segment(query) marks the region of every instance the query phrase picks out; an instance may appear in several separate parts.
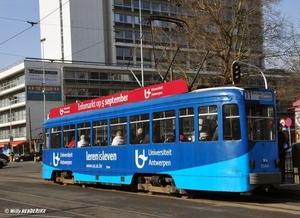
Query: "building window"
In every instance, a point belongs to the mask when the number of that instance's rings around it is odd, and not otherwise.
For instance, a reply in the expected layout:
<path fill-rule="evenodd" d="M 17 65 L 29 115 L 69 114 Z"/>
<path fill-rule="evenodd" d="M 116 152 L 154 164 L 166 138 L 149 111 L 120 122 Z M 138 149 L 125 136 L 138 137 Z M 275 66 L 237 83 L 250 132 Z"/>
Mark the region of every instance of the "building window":
<path fill-rule="evenodd" d="M 100 95 L 100 90 L 97 88 L 91 88 L 87 91 L 89 91 L 88 95 L 91 97 L 99 97 Z"/>
<path fill-rule="evenodd" d="M 133 34 L 131 30 L 116 30 L 117 34 L 116 35 L 116 42 L 132 43 L 133 41 Z"/>
<path fill-rule="evenodd" d="M 161 11 L 165 13 L 168 13 L 169 12 L 168 5 L 169 4 L 161 4 Z"/>
<path fill-rule="evenodd" d="M 123 0 L 114 0 L 114 5 L 121 6 L 123 5 Z"/>
<path fill-rule="evenodd" d="M 90 73 L 91 79 L 98 80 L 100 79 L 100 72 L 92 72 Z"/>
<path fill-rule="evenodd" d="M 148 11 L 150 11 L 150 2 L 146 1 L 142 1 L 142 9 Z"/>
<path fill-rule="evenodd" d="M 74 79 L 75 77 L 75 72 L 73 71 L 65 71 L 64 73 L 64 77 L 67 79 Z"/>
<path fill-rule="evenodd" d="M 115 14 L 115 22 L 117 22 L 125 24 L 131 24 L 132 22 L 132 17 L 131 15 L 121 14 Z"/>
<path fill-rule="evenodd" d="M 131 48 L 117 47 L 116 50 L 117 48 L 116 52 L 117 50 L 117 60 L 130 60 L 131 56 Z"/>
<path fill-rule="evenodd" d="M 158 3 L 153 3 L 152 6 L 152 10 L 156 12 L 160 12 L 160 4 Z"/>
<path fill-rule="evenodd" d="M 123 0 L 123 3 L 124 7 L 129 8 L 131 8 L 131 0 Z"/>
<path fill-rule="evenodd" d="M 117 6 L 127 7 L 131 7 L 131 0 L 114 0 L 114 5 Z"/>
<path fill-rule="evenodd" d="M 100 73 L 100 79 L 103 80 L 109 80 L 109 73 Z"/>

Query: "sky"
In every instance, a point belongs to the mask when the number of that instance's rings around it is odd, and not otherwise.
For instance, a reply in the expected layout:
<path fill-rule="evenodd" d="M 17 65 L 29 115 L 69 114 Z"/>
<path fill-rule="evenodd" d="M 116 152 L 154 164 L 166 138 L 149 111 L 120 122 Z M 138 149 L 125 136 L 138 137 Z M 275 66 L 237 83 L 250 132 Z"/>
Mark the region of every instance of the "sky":
<path fill-rule="evenodd" d="M 32 26 L 29 22 L 39 22 L 39 0 L 0 0 L 0 72 L 5 69 L 21 61 L 26 57 L 41 58 L 40 25 L 38 24 Z M 300 0 L 282 0 L 282 3 L 277 6 L 282 14 L 294 22 L 295 26 L 300 27 Z"/>
<path fill-rule="evenodd" d="M 26 57 L 41 57 L 40 32 L 39 25 L 34 25 L 33 27 L 26 21 L 35 22 L 39 22 L 39 5 L 38 0 L 0 0 L 0 66 L 0 70 L 8 67 L 22 60 Z"/>

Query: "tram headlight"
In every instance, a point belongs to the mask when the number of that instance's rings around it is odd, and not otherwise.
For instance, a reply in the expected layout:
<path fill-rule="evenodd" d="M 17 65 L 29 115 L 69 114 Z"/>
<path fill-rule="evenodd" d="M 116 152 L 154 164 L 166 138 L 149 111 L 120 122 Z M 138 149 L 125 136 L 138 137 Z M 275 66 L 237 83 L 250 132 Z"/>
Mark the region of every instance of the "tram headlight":
<path fill-rule="evenodd" d="M 253 159 L 251 160 L 250 161 L 250 165 L 251 169 L 254 169 L 255 167 L 255 160 Z"/>

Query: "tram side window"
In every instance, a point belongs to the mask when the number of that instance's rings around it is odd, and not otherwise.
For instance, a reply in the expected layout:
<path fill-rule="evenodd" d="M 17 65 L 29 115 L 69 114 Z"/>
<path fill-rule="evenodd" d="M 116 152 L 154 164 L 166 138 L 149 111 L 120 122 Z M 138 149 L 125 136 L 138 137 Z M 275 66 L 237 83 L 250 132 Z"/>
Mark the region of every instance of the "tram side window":
<path fill-rule="evenodd" d="M 44 141 L 44 148 L 47 149 L 49 148 L 49 139 L 50 141 L 49 133 L 49 129 L 45 129 L 45 139 L 43 139 Z"/>
<path fill-rule="evenodd" d="M 214 138 L 213 137 L 214 133 L 217 128 L 218 111 L 216 105 L 212 105 L 210 106 L 202 106 L 198 108 L 198 116 L 199 136 L 199 140 L 202 141 L 207 141 L 218 140 Z"/>
<path fill-rule="evenodd" d="M 171 111 L 166 111 L 153 113 L 153 136 L 152 140 L 154 143 L 167 142 L 174 142 L 175 140 L 175 129 L 176 125 L 175 120 L 175 110 L 169 110 Z"/>
<path fill-rule="evenodd" d="M 275 123 L 274 107 L 271 105 L 269 105 L 247 104 L 246 107 L 247 120 L 247 124 L 248 138 L 255 141 L 259 140 L 266 141 L 271 141 L 275 140 L 276 136 L 275 127 L 274 123 Z"/>
<path fill-rule="evenodd" d="M 75 126 L 74 124 L 72 125 L 67 125 L 63 127 L 64 131 L 63 133 L 64 145 L 65 148 L 74 148 L 75 146 L 76 139 L 75 138 Z"/>
<path fill-rule="evenodd" d="M 240 119 L 238 108 L 238 105 L 236 104 L 230 104 L 226 105 L 223 105 L 223 139 L 226 140 L 240 140 L 241 138 Z"/>
<path fill-rule="evenodd" d="M 189 142 L 194 141 L 194 109 L 192 108 L 186 108 L 184 109 L 180 109 L 179 112 L 179 140 L 183 142 Z"/>
<path fill-rule="evenodd" d="M 120 117 L 122 118 L 111 119 L 110 122 L 110 141 L 112 146 L 115 146 L 122 145 L 126 144 L 127 130 L 126 125 L 127 127 L 127 121 L 126 117 Z"/>
<path fill-rule="evenodd" d="M 94 121 L 93 124 L 93 146 L 107 146 L 108 144 L 108 132 L 107 120 L 103 120 L 99 121 Z"/>
<path fill-rule="evenodd" d="M 130 116 L 130 143 L 133 144 L 148 144 L 149 142 L 149 114 L 144 114 L 140 115 Z"/>
<path fill-rule="evenodd" d="M 52 128 L 51 131 L 51 148 L 54 149 L 61 148 L 61 127 L 54 127 L 56 128 Z"/>
<path fill-rule="evenodd" d="M 77 146 L 78 148 L 83 147 L 89 147 L 90 143 L 91 134 L 90 133 L 90 127 L 91 127 L 89 122 L 87 122 L 83 123 L 77 124 L 77 128 L 78 132 L 77 136 L 79 137 L 78 139 Z"/>

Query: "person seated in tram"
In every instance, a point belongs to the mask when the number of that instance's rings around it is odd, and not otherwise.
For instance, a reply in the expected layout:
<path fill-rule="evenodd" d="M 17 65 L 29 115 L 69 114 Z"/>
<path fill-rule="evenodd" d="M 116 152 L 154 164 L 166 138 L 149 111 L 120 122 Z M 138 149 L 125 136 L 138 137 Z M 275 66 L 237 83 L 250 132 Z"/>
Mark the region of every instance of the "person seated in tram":
<path fill-rule="evenodd" d="M 215 123 L 215 125 L 212 137 L 212 141 L 217 141 L 218 139 L 218 121 L 216 118 Z"/>
<path fill-rule="evenodd" d="M 85 135 L 81 135 L 80 138 L 80 139 L 77 144 L 77 146 L 78 148 L 88 146 L 89 144 L 87 140 L 86 142 Z"/>
<path fill-rule="evenodd" d="M 69 148 L 74 148 L 75 146 L 75 138 L 73 135 L 72 139 L 67 146 Z"/>
<path fill-rule="evenodd" d="M 137 130 L 137 134 L 132 143 L 133 144 L 138 144 L 142 143 L 145 135 L 143 130 L 144 129 L 140 128 Z"/>
<path fill-rule="evenodd" d="M 120 130 L 116 132 L 116 135 L 113 140 L 111 145 L 114 146 L 116 146 L 124 144 L 124 140 L 122 134 L 122 130 L 121 132 Z"/>
<path fill-rule="evenodd" d="M 145 134 L 145 136 L 142 141 L 143 144 L 147 144 L 150 143 L 150 137 L 149 139 L 150 135 L 149 137 L 149 132 Z"/>
<path fill-rule="evenodd" d="M 96 140 L 93 146 L 101 146 L 101 142 L 98 138 L 98 140 Z"/>
<path fill-rule="evenodd" d="M 201 119 L 201 122 L 199 128 L 200 129 L 199 136 L 199 140 L 204 141 L 209 141 L 210 139 L 210 128 L 211 130 L 210 120 L 208 119 Z"/>
<path fill-rule="evenodd" d="M 189 142 L 190 141 L 188 137 L 187 137 L 182 133 L 181 132 L 179 138 L 180 142 Z"/>

